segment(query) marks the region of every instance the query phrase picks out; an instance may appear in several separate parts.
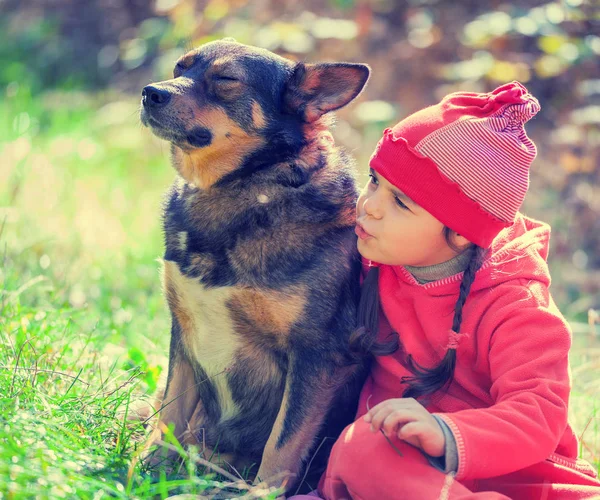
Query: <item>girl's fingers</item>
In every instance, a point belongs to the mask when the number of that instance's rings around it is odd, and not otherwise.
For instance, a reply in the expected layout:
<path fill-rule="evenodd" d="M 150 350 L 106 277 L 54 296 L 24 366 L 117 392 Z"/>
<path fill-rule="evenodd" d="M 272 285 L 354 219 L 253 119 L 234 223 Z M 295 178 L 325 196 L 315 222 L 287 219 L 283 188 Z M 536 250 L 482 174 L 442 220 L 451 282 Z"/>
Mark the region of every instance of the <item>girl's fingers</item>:
<path fill-rule="evenodd" d="M 443 455 L 445 448 L 445 441 L 443 434 L 439 434 L 431 426 L 424 422 L 418 422 L 410 423 L 401 428 L 397 434 L 398 438 L 410 443 L 420 448 L 426 453 L 432 456 L 438 457 Z"/>
<path fill-rule="evenodd" d="M 366 422 L 373 422 L 377 417 L 382 421 L 385 417 L 391 410 L 391 406 L 389 403 L 389 399 L 377 405 L 370 409 L 368 413 L 363 417 Z M 384 412 L 384 415 L 379 417 L 377 416 L 382 412 Z M 379 428 L 378 426 L 376 430 Z"/>
<path fill-rule="evenodd" d="M 390 412 L 390 410 L 385 408 L 385 407 L 373 412 L 371 420 L 371 430 L 374 432 L 378 431 L 381 427 L 382 423 Z"/>
<path fill-rule="evenodd" d="M 424 424 L 421 422 L 410 422 L 400 428 L 397 433 L 398 438 L 412 445 L 422 449 L 422 444 L 424 428 Z"/>
<path fill-rule="evenodd" d="M 406 422 L 407 416 L 405 415 L 403 416 L 399 411 L 394 411 L 387 415 L 385 419 L 382 424 L 382 430 L 386 436 L 390 436 L 395 435 L 398 430 L 398 426 Z"/>
<path fill-rule="evenodd" d="M 382 415 L 383 418 L 379 420 L 381 422 L 377 430 L 381 428 L 386 435 L 392 435 L 396 433 L 398 426 L 411 422 L 419 418 L 419 416 L 410 410 L 391 410 Z"/>
<path fill-rule="evenodd" d="M 400 439 L 405 439 L 410 437 L 419 436 L 426 432 L 426 424 L 420 421 L 414 421 L 409 423 L 408 423 L 399 429 L 397 434 Z"/>
<path fill-rule="evenodd" d="M 368 422 L 372 420 L 374 414 L 383 409 L 389 406 L 392 400 L 386 400 L 376 405 L 367 412 L 364 416 L 364 420 Z"/>
<path fill-rule="evenodd" d="M 395 411 L 416 412 L 423 410 L 426 412 L 415 400 L 409 398 L 407 399 L 392 399 L 384 401 L 376 405 L 365 414 L 363 418 L 367 423 L 371 422 L 374 429 L 378 431 L 381 425 L 377 419 L 385 418 L 388 414 Z M 382 411 L 385 416 L 383 417 L 379 415 Z"/>

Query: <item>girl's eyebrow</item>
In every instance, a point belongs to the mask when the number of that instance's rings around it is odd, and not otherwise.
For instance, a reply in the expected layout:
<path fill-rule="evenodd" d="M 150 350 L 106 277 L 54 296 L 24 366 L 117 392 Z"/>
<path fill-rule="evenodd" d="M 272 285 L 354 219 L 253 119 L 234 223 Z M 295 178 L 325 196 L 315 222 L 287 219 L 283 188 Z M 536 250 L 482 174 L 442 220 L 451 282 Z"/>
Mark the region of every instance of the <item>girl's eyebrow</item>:
<path fill-rule="evenodd" d="M 394 188 L 391 188 L 391 190 L 401 201 L 406 202 L 406 203 L 416 207 L 418 206 L 413 200 L 401 192 Z"/>
<path fill-rule="evenodd" d="M 419 205 L 417 204 L 410 198 L 406 195 L 390 184 L 390 189 L 394 195 L 398 197 L 401 201 L 414 207 L 419 207 Z M 370 169 L 370 173 L 376 177 L 377 177 L 377 173 L 372 169 Z"/>

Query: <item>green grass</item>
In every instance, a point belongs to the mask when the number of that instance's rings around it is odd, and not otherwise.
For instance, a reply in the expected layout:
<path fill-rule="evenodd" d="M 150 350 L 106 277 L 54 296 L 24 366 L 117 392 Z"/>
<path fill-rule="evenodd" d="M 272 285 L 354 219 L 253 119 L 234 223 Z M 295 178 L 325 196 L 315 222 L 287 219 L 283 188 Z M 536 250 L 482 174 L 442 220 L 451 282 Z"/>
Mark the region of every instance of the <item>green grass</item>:
<path fill-rule="evenodd" d="M 115 94 L 51 93 L 33 98 L 27 88 L 11 87 L 0 104 L 0 348 L 0 498 L 163 498 L 179 493 L 198 493 L 223 485 L 206 469 L 194 474 L 195 455 L 188 456 L 178 474 L 153 476 L 136 460 L 147 432 L 139 421 L 126 419 L 140 402 L 153 400 L 161 373 L 166 372 L 169 335 L 169 316 L 161 294 L 157 257 L 163 253 L 159 213 L 163 193 L 175 175 L 168 164 L 168 148 L 139 125 L 136 97 Z M 594 347 L 582 326 L 577 324 L 573 354 L 574 386 L 571 409 L 572 419 L 582 440 L 581 454 L 600 467 L 599 383 L 592 375 L 600 366 L 600 348 Z M 261 496 L 275 498 L 273 492 Z"/>

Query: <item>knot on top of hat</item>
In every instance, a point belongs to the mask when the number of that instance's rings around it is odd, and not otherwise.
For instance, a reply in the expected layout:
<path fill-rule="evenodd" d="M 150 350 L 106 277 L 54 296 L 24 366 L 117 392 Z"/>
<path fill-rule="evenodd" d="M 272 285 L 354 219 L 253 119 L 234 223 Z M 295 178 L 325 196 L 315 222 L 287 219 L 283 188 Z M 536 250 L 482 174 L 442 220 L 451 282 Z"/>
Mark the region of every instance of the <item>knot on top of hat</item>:
<path fill-rule="evenodd" d="M 525 87 L 518 82 L 512 82 L 498 88 L 490 93 L 490 97 L 494 102 L 497 107 L 497 111 L 492 116 L 500 119 L 504 126 L 502 130 L 522 130 L 525 123 L 528 121 L 540 111 L 541 107 L 537 99 L 529 93 Z"/>
<path fill-rule="evenodd" d="M 532 97 L 524 86 L 520 83 L 516 81 L 512 81 L 497 88 L 488 94 L 490 99 L 494 101 L 498 104 L 518 104 L 527 102 Z"/>
<path fill-rule="evenodd" d="M 458 333 L 451 329 L 450 331 L 449 329 L 448 340 L 448 345 L 447 343 L 446 349 L 457 349 L 460 343 L 465 337 L 469 337 L 469 333 Z"/>
<path fill-rule="evenodd" d="M 536 99 L 532 97 L 532 100 L 521 104 L 513 105 L 509 105 L 501 111 L 500 116 L 503 117 L 506 123 L 506 128 L 513 130 L 517 129 L 519 130 L 523 128 L 525 123 L 538 113 L 540 109 L 540 105 Z"/>

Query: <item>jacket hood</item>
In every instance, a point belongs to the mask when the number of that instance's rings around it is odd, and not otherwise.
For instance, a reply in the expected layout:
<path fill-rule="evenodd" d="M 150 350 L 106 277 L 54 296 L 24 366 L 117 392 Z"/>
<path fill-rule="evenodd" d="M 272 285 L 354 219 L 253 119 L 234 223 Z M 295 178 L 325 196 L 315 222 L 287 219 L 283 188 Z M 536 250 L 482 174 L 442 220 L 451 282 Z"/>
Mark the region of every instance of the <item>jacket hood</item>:
<path fill-rule="evenodd" d="M 477 272 L 470 291 L 475 291 L 493 287 L 501 283 L 522 279 L 539 281 L 547 286 L 550 286 L 550 275 L 547 260 L 549 250 L 550 226 L 543 222 L 535 220 L 518 213 L 513 224 L 500 232 L 493 241 L 485 255 L 483 264 Z M 422 285 L 402 266 L 392 266 L 398 279 L 412 285 L 421 287 L 433 296 L 456 294 L 461 282 L 464 273 L 460 273 L 444 279 Z"/>

